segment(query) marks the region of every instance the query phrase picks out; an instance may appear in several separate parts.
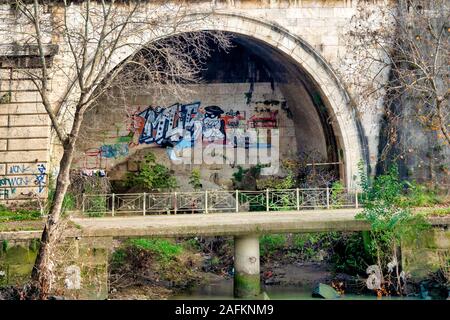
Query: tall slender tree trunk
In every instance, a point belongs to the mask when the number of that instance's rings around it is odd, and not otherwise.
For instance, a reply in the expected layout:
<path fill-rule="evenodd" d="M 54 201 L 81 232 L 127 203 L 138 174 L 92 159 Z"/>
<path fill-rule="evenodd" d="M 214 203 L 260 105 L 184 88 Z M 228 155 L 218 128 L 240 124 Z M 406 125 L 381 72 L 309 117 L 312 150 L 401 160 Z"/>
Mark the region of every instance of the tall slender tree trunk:
<path fill-rule="evenodd" d="M 70 183 L 70 170 L 75 150 L 75 146 L 83 118 L 83 111 L 76 111 L 74 121 L 70 136 L 63 144 L 64 150 L 62 158 L 59 165 L 59 172 L 56 183 L 56 187 L 54 197 L 52 201 L 45 226 L 41 238 L 39 251 L 32 271 L 32 284 L 38 289 L 39 295 L 39 299 L 46 299 L 51 291 L 52 281 L 53 283 L 54 265 L 53 256 L 55 251 L 55 247 L 61 231 L 58 227 L 60 220 L 63 207 L 63 202 Z"/>

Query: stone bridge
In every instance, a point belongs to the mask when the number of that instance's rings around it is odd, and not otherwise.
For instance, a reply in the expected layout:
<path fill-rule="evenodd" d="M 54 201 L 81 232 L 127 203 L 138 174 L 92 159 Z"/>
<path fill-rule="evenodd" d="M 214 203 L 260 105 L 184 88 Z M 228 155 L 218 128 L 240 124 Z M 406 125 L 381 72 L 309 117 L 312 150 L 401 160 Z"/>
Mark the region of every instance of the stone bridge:
<path fill-rule="evenodd" d="M 372 174 L 377 157 L 380 112 L 359 114 L 356 110 L 355 93 L 345 79 L 349 66 L 359 62 L 348 57 L 353 48 L 346 37 L 351 30 L 360 2 L 353 0 L 316 0 L 288 1 L 284 0 L 236 1 L 204 1 L 191 2 L 187 8 L 193 15 L 208 11 L 211 17 L 200 24 L 193 24 L 178 32 L 213 30 L 230 32 L 233 36 L 233 47 L 228 58 L 217 54 L 207 64 L 210 74 L 206 74 L 206 83 L 196 87 L 196 94 L 179 103 L 187 104 L 197 100 L 202 105 L 214 104 L 224 108 L 228 115 L 238 110 L 244 122 L 257 127 L 262 123 L 251 122 L 259 116 L 254 114 L 262 106 L 275 110 L 265 124 L 280 131 L 280 158 L 287 159 L 299 151 L 316 151 L 321 157 L 320 162 L 335 166 L 340 179 L 349 187 L 356 187 L 359 161 L 363 161 Z M 37 52 L 19 41 L 20 21 L 5 19 L 14 17 L 14 9 L 7 4 L 1 4 L 0 15 L 7 21 L 0 24 L 2 44 L 0 48 L 0 160 L 0 199 L 5 202 L 12 200 L 18 201 L 46 195 L 49 176 L 57 174 L 62 148 L 53 130 L 36 88 L 20 71 L 33 67 Z M 132 158 L 139 152 L 131 150 L 129 141 L 123 142 L 128 133 L 122 116 L 114 116 L 119 106 L 105 105 L 87 117 L 85 130 L 90 136 L 80 142 L 74 168 L 88 171 L 105 170 L 112 179 L 127 171 L 132 171 L 140 159 Z M 53 70 L 49 76 L 52 101 L 63 100 L 71 85 L 65 76 L 72 71 L 68 62 L 63 70 Z M 46 55 L 52 59 L 54 65 L 71 59 L 63 38 L 55 29 L 49 36 Z M 220 177 L 231 177 L 231 169 L 219 171 L 210 165 L 202 167 L 202 178 L 221 186 L 227 184 Z M 110 70 L 135 52 L 129 47 L 123 47 L 111 60 Z M 49 22 L 61 19 L 61 11 L 57 4 L 44 9 Z M 70 106 L 57 111 L 59 118 L 66 119 L 67 127 L 71 127 Z M 149 106 L 149 97 L 138 97 L 137 101 L 129 107 Z M 139 35 L 142 46 L 156 39 L 150 34 Z M 387 5 L 384 1 L 373 1 L 373 10 L 380 10 Z M 230 68 L 220 62 L 230 58 L 236 66 Z M 120 133 L 114 135 L 110 132 L 121 122 Z M 80 5 L 74 1 L 73 7 Z"/>
<path fill-rule="evenodd" d="M 260 262 L 259 237 L 263 234 L 282 233 L 345 232 L 370 230 L 370 226 L 366 221 L 355 219 L 355 215 L 362 209 L 348 208 L 341 209 L 264 212 L 254 212 L 164 215 L 92 218 L 70 218 L 73 226 L 65 231 L 63 236 L 67 239 L 68 247 L 64 250 L 70 253 L 64 262 L 84 271 L 87 285 L 80 290 L 66 290 L 67 297 L 87 298 L 91 299 L 106 298 L 108 291 L 108 261 L 114 238 L 143 237 L 162 237 L 166 238 L 204 236 L 234 236 L 234 293 L 236 297 L 253 297 L 260 294 Z M 442 257 L 447 257 L 449 242 L 448 226 L 450 222 L 449 217 L 432 217 L 428 220 L 434 228 L 420 239 L 402 243 L 402 266 L 418 278 L 426 276 L 427 272 L 435 270 Z M 39 238 L 42 231 L 20 231 L 0 232 L 0 240 L 15 241 Z M 86 279 L 95 274 L 95 285 Z"/>

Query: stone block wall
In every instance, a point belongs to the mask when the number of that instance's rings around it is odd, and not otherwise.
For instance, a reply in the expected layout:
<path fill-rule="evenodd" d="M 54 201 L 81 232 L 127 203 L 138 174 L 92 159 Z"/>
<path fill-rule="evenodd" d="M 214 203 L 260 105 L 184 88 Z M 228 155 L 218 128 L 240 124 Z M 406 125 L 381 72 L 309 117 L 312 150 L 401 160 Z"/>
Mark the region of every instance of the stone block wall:
<path fill-rule="evenodd" d="M 433 228 L 416 239 L 406 239 L 402 242 L 401 249 L 403 270 L 409 273 L 414 281 L 418 281 L 426 279 L 430 274 L 435 272 L 442 268 L 446 271 L 447 275 L 450 275 L 450 231 L 446 228 Z"/>
<path fill-rule="evenodd" d="M 337 106 L 346 103 L 338 93 L 335 84 L 331 84 L 329 78 L 322 69 L 313 66 L 317 65 L 312 56 L 307 56 L 297 43 L 285 35 L 285 31 L 302 39 L 325 60 L 320 63 L 329 65 L 339 74 L 345 74 L 345 54 L 352 50 L 352 44 L 348 43 L 344 35 L 350 25 L 351 18 L 357 12 L 358 0 L 295 0 L 254 0 L 250 1 L 238 0 L 203 1 L 190 2 L 190 8 L 194 11 L 214 9 L 220 17 L 214 20 L 213 29 L 224 30 L 232 30 L 250 37 L 261 39 L 289 54 L 321 81 L 320 85 L 329 100 Z M 9 65 L 2 62 L 0 69 L 0 201 L 4 203 L 15 200 L 28 200 L 34 197 L 46 197 L 49 172 L 56 173 L 61 155 L 61 147 L 56 139 L 51 139 L 52 133 L 38 93 L 34 89 L 30 81 L 21 76 Z M 375 113 L 365 113 L 361 115 L 361 122 L 368 145 L 368 162 L 374 165 L 376 161 L 379 130 L 379 114 L 375 108 Z M 341 127 L 342 141 L 347 140 L 347 169 L 347 182 L 353 181 L 357 172 L 354 164 L 358 162 L 361 154 L 360 146 L 355 143 L 355 136 L 362 133 L 357 133 L 354 128 Z M 12 40 L 10 31 L 21 30 L 21 22 L 14 19 L 14 13 L 8 5 L 0 5 L 0 12 L 10 22 L 1 22 L 4 31 L 0 31 L 0 39 L 4 44 L 19 43 L 23 40 L 20 36 Z M 72 72 L 63 68 L 52 71 L 51 84 L 51 101 L 58 101 L 62 99 L 69 82 L 65 75 Z M 55 57 L 55 62 L 65 66 L 70 66 L 70 53 L 61 36 L 55 33 L 47 35 L 49 43 L 59 46 L 59 50 Z M 61 10 L 50 7 L 44 11 L 48 21 L 61 19 Z M 379 0 L 371 2 L 375 8 L 386 6 L 388 2 Z M 262 27 L 253 21 L 261 21 L 272 27 Z M 120 56 L 125 57 L 131 52 L 123 52 Z M 149 1 L 149 7 L 155 4 Z M 67 122 L 70 130 L 70 118 Z M 344 114 L 350 118 L 354 115 Z"/>
<path fill-rule="evenodd" d="M 12 68 L 0 68 L 0 200 L 7 202 L 11 200 L 26 200 L 37 197 L 44 198 L 47 193 L 47 188 L 49 161 L 50 137 L 51 132 L 49 118 L 41 102 L 40 96 L 31 81 L 27 80 L 22 73 L 16 72 Z"/>

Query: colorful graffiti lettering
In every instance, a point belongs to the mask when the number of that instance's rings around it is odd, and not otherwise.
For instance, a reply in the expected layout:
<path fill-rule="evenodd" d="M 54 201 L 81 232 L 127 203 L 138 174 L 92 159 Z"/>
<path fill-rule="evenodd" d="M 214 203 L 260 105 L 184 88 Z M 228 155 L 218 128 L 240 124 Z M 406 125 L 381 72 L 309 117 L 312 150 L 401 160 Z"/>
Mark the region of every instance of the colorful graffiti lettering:
<path fill-rule="evenodd" d="M 235 148 L 272 148 L 270 143 L 261 143 L 257 140 L 249 142 L 247 129 L 262 128 L 276 128 L 278 124 L 277 118 L 278 110 L 272 110 L 267 106 L 256 108 L 252 116 L 247 120 L 246 111 L 229 109 L 226 113 L 221 107 L 214 105 L 202 107 L 200 101 L 187 104 L 176 103 L 168 107 L 150 106 L 143 109 L 140 107 L 128 108 L 127 112 L 128 116 L 126 128 L 128 134 L 114 137 L 117 144 L 105 144 L 99 147 L 86 150 L 84 154 L 84 169 L 93 169 L 108 168 L 108 159 L 115 159 L 129 155 L 131 148 L 141 145 L 153 145 L 163 147 L 168 147 L 169 158 L 173 160 L 183 149 L 192 148 L 199 143 L 199 146 L 220 145 Z"/>
<path fill-rule="evenodd" d="M 142 125 L 143 122 L 143 127 L 140 131 L 139 143 L 151 144 L 155 143 L 159 145 L 173 145 L 173 143 L 182 140 L 182 138 L 188 131 L 192 136 L 194 128 L 194 122 L 198 120 L 198 114 L 200 102 L 185 105 L 175 104 L 167 108 L 157 107 L 150 107 L 138 114 L 143 120 L 134 122 Z"/>
<path fill-rule="evenodd" d="M 239 128 L 241 123 L 240 119 L 241 120 L 245 120 L 246 119 L 246 115 L 245 111 L 241 112 L 239 111 L 235 111 L 231 110 L 227 112 L 221 117 L 225 122 L 225 127 L 228 129 L 232 129 Z"/>
<path fill-rule="evenodd" d="M 29 177 L 15 177 L 7 178 L 9 177 L 5 177 L 1 179 L 0 180 L 0 187 L 3 186 L 7 186 L 11 187 L 18 186 L 28 186 L 31 181 Z"/>

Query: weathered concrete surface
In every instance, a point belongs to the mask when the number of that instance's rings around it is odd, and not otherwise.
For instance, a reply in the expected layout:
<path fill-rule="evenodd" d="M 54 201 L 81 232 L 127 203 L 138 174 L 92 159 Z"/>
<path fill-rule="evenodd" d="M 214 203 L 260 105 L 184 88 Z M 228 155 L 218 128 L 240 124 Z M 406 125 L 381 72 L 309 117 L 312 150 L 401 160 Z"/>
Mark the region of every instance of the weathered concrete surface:
<path fill-rule="evenodd" d="M 427 279 L 431 273 L 437 272 L 441 268 L 446 274 L 450 274 L 450 230 L 447 228 L 434 228 L 427 231 L 420 237 L 416 238 L 406 238 L 402 240 L 401 251 L 403 268 L 408 271 L 412 279 L 416 281 L 419 281 Z"/>
<path fill-rule="evenodd" d="M 206 22 L 187 26 L 179 31 L 217 30 L 226 31 L 245 36 L 253 42 L 263 43 L 292 60 L 294 65 L 305 72 L 311 80 L 307 82 L 317 89 L 314 93 L 324 102 L 324 108 L 330 112 L 330 121 L 336 136 L 337 144 L 342 153 L 341 157 L 343 178 L 349 186 L 355 185 L 354 176 L 358 174 L 357 164 L 361 159 L 374 166 L 377 160 L 379 128 L 378 121 L 382 113 L 378 111 L 357 115 L 350 103 L 359 100 L 342 74 L 350 77 L 349 70 L 365 60 L 349 57 L 349 53 L 354 53 L 354 45 L 344 36 L 352 27 L 352 18 L 358 11 L 360 1 L 340 0 L 292 1 L 288 0 L 266 1 L 216 1 L 202 0 L 189 2 L 188 10 L 194 12 L 215 12 Z M 32 195 L 45 198 L 47 194 L 48 173 L 57 174 L 62 148 L 52 132 L 42 101 L 34 85 L 16 65 L 3 63 L 0 69 L 0 184 L 0 200 L 5 203 L 9 201 L 28 201 Z M 71 77 L 73 62 L 71 51 L 58 30 L 52 26 L 44 37 L 46 41 L 46 50 L 58 67 L 51 71 L 50 87 L 52 88 L 50 101 L 59 101 L 65 98 L 70 87 L 77 94 Z M 0 58 L 5 57 L 6 63 L 12 55 L 23 58 L 35 53 L 35 45 L 24 40 L 25 28 L 12 7 L 3 3 L 0 7 L 2 15 L 0 41 L 6 45 L 0 52 Z M 309 98 L 302 94 L 303 100 L 292 90 L 287 89 L 292 84 L 298 89 L 298 85 L 284 81 L 283 85 L 299 111 L 308 114 L 305 104 Z M 126 57 L 134 53 L 137 47 L 123 45 L 111 59 L 110 71 Z M 56 22 L 61 18 L 61 8 L 57 6 L 46 9 L 42 20 Z M 71 127 L 72 119 L 66 117 L 72 106 L 68 106 L 58 114 L 61 121 Z M 142 44 L 153 41 L 158 30 L 141 34 Z M 309 137 L 309 143 L 319 135 L 309 120 L 311 135 L 304 135 L 297 138 L 300 143 L 304 137 Z M 390 3 L 378 0 L 371 3 L 375 11 L 380 11 Z M 148 1 L 148 9 L 152 10 L 159 5 L 158 1 Z M 83 24 L 84 18 L 75 14 L 72 20 Z M 136 43 L 133 32 L 130 40 L 124 39 L 124 43 Z M 72 4 L 74 12 L 81 2 Z M 375 20 L 372 27 L 376 29 L 379 24 Z M 176 12 L 170 4 L 167 9 Z M 99 169 L 90 167 L 89 162 L 86 169 Z"/>
<path fill-rule="evenodd" d="M 197 236 L 240 235 L 266 233 L 333 231 L 354 231 L 365 230 L 370 227 L 364 222 L 355 220 L 354 216 L 360 210 L 350 209 L 340 209 L 336 210 L 323 210 L 292 212 L 276 212 L 258 213 L 254 212 L 242 213 L 229 213 L 193 215 L 184 215 L 132 217 L 116 217 L 96 219 L 92 218 L 73 218 L 73 222 L 80 227 L 80 235 L 85 237 L 94 236 L 111 236 L 115 237 L 126 236 L 155 236 L 160 237 Z"/>
<path fill-rule="evenodd" d="M 119 217 L 85 218 L 70 218 L 77 227 L 68 229 L 65 237 L 128 237 L 135 236 L 158 237 L 218 236 L 234 236 L 252 234 L 325 232 L 338 231 L 361 231 L 370 229 L 369 223 L 355 219 L 355 215 L 363 209 L 333 209 L 329 210 L 318 210 L 263 212 L 196 214 Z M 0 240 L 7 239 L 25 239 L 40 238 L 42 230 L 34 230 L 32 231 L 22 231 L 0 232 Z M 427 220 L 434 226 L 450 226 L 450 216 L 446 217 L 431 217 Z"/>
<path fill-rule="evenodd" d="M 234 267 L 235 271 L 234 278 L 234 297 L 254 297 L 260 295 L 260 240 L 258 235 L 247 235 L 245 236 L 238 236 L 234 237 Z"/>

